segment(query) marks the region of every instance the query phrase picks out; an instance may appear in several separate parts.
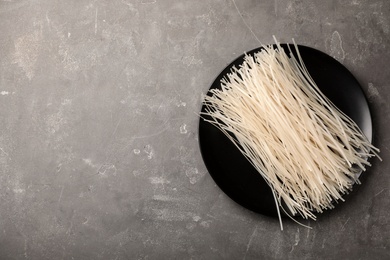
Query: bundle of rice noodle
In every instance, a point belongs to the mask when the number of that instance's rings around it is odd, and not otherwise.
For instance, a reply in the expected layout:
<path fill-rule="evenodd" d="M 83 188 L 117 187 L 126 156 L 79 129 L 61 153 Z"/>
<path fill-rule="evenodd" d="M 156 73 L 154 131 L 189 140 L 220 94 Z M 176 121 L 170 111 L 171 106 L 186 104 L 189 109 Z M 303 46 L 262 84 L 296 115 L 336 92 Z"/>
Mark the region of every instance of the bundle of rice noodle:
<path fill-rule="evenodd" d="M 289 54 L 277 43 L 273 46 L 262 46 L 262 50 L 251 56 L 247 54 L 240 68 L 233 68 L 221 82 L 221 89 L 212 89 L 210 95 L 204 96 L 204 105 L 207 109 L 200 115 L 207 121 L 219 128 L 236 146 L 262 176 L 273 191 L 280 219 L 279 207 L 289 215 L 300 215 L 304 218 L 317 219 L 315 214 L 334 207 L 334 201 L 343 200 L 343 195 L 349 191 L 354 183 L 359 183 L 358 175 L 370 165 L 368 158 L 378 156 L 379 150 L 369 142 L 355 122 L 337 108 L 320 90 L 309 74 L 299 53 L 298 46 L 294 43 L 297 58 Z"/>

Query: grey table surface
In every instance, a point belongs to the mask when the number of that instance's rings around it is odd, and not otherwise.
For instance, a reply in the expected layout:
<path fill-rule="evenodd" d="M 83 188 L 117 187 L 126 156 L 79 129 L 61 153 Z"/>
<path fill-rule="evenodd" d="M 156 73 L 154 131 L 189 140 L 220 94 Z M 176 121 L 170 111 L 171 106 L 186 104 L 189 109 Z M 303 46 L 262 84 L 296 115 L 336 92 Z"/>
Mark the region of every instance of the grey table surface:
<path fill-rule="evenodd" d="M 0 259 L 390 259 L 389 193 L 390 96 L 390 0 L 368 0 L 317 1 L 305 0 L 247 1 L 219 0 L 215 1 L 131 0 L 1 0 L 0 6 Z M 334 57 L 348 68 L 359 81 L 369 101 L 375 130 L 374 142 L 381 150 L 382 162 L 375 160 L 358 192 L 339 208 L 316 221 L 304 222 L 313 228 L 307 229 L 289 221 L 284 222 L 284 232 L 280 231 L 278 221 L 246 210 L 227 197 L 212 180 L 202 160 L 198 144 L 198 115 L 201 105 L 201 98 L 220 71 L 236 57 L 264 43 L 273 43 L 272 34 L 283 42 L 290 42 L 293 37 L 297 43 L 316 48 Z"/>

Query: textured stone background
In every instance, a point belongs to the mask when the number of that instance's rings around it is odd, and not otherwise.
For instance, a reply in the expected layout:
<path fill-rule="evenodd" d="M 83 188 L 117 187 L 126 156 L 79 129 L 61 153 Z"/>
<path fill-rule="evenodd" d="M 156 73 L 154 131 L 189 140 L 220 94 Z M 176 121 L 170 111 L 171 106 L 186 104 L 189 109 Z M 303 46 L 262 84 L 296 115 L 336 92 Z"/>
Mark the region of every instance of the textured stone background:
<path fill-rule="evenodd" d="M 344 0 L 340 1 L 300 0 L 250 1 L 219 0 L 215 1 L 127 0 L 1 0 L 0 8 L 0 259 L 288 259 L 390 259 L 389 193 L 390 96 L 390 0 Z M 320 49 L 342 62 L 358 79 L 370 102 L 375 130 L 375 142 L 382 151 L 383 163 L 375 160 L 357 194 L 340 207 L 314 222 L 307 222 L 313 229 L 306 229 L 288 221 L 281 233 L 278 221 L 248 211 L 231 201 L 213 182 L 202 161 L 197 141 L 198 114 L 201 98 L 219 72 L 237 56 L 264 43 L 272 43 L 273 33 L 282 42 L 294 39 L 299 43 Z"/>

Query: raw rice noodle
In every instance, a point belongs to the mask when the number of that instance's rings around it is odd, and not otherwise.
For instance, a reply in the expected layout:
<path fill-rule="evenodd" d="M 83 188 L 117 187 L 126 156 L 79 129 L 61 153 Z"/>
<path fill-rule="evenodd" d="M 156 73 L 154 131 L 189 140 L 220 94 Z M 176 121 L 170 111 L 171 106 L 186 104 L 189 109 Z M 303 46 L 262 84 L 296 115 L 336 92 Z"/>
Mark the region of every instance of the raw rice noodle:
<path fill-rule="evenodd" d="M 337 108 L 331 101 L 327 99 L 310 76 L 303 62 L 296 44 L 294 43 L 298 58 L 290 57 L 277 41 L 275 47 L 262 45 L 262 50 L 252 55 L 246 55 L 241 66 L 232 70 L 221 82 L 221 89 L 210 89 L 211 94 L 204 97 L 206 112 L 200 113 L 203 118 L 221 130 L 236 146 L 263 177 L 274 193 L 274 197 L 281 209 L 289 215 L 300 215 L 305 219 L 317 219 L 315 214 L 334 207 L 334 201 L 343 201 L 343 194 L 347 193 L 358 180 L 359 173 L 366 170 L 366 166 L 370 166 L 369 157 L 378 156 L 379 150 L 369 142 L 355 122 Z M 280 219 L 279 207 L 277 208 Z"/>

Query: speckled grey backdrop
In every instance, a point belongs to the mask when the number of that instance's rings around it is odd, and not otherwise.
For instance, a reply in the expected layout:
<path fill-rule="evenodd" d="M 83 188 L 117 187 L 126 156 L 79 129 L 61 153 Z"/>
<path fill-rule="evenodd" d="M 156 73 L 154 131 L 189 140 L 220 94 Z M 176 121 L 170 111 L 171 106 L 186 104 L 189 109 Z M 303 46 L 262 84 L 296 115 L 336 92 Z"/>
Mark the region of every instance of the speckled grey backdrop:
<path fill-rule="evenodd" d="M 390 96 L 390 0 L 346 0 L 340 1 L 300 0 L 251 1 L 95 0 L 1 0 L 0 6 L 0 259 L 288 259 L 390 259 L 389 194 Z M 375 161 L 357 195 L 338 209 L 315 222 L 309 222 L 311 230 L 286 221 L 284 231 L 280 232 L 278 221 L 247 211 L 230 200 L 214 183 L 202 162 L 197 141 L 198 114 L 201 97 L 218 73 L 237 56 L 264 43 L 271 43 L 273 33 L 281 42 L 295 38 L 298 43 L 317 48 L 333 56 L 349 68 L 359 81 L 369 99 L 376 131 L 375 142 L 382 151 L 383 162 Z"/>

